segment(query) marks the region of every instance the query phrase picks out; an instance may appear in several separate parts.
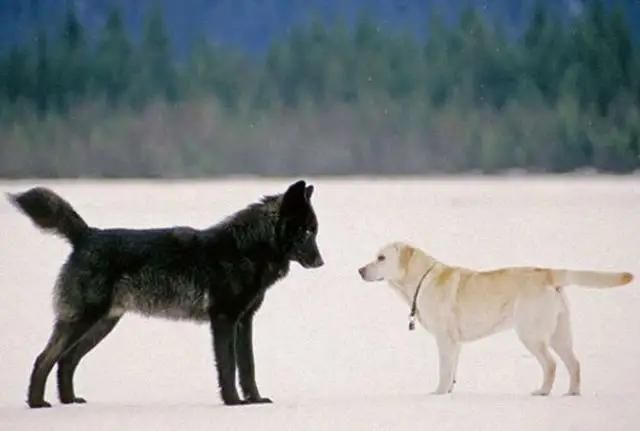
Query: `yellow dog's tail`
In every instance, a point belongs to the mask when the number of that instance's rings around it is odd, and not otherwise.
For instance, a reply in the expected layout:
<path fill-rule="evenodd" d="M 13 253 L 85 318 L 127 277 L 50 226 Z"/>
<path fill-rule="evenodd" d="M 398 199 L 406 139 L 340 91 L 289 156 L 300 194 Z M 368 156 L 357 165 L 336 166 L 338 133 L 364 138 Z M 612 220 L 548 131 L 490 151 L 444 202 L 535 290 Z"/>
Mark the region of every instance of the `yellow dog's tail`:
<path fill-rule="evenodd" d="M 630 283 L 633 279 L 633 275 L 628 272 L 615 272 L 593 271 L 567 270 L 550 270 L 552 282 L 554 286 L 576 285 L 599 288 L 620 286 Z"/>

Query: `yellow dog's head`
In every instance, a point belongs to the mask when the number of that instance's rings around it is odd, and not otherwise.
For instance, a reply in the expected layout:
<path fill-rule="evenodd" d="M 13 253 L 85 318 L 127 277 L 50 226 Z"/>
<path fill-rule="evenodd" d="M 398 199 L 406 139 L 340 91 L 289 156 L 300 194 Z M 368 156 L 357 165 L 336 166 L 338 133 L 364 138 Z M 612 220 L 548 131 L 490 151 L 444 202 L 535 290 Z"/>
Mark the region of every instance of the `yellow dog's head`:
<path fill-rule="evenodd" d="M 368 281 L 398 280 L 405 276 L 409 270 L 410 262 L 416 250 L 415 248 L 407 244 L 400 242 L 395 242 L 387 245 L 378 252 L 375 259 L 358 270 L 363 280 Z"/>

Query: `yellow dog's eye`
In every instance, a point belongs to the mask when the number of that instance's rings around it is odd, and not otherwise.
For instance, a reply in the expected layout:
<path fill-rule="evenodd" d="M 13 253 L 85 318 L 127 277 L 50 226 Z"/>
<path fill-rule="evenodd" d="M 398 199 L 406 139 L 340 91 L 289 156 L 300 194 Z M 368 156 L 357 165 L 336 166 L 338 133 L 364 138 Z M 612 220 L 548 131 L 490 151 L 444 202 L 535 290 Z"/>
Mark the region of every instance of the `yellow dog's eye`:
<path fill-rule="evenodd" d="M 381 255 L 377 257 L 377 259 L 380 263 L 381 262 L 385 260 L 385 256 Z"/>

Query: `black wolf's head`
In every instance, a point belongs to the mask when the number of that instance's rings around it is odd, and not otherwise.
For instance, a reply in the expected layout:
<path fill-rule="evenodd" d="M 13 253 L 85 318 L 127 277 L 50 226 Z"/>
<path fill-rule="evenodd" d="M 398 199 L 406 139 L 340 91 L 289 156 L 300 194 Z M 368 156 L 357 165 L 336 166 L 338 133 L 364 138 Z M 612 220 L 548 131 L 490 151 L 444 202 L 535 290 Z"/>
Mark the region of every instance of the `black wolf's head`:
<path fill-rule="evenodd" d="M 316 268 L 324 264 L 316 243 L 316 238 L 318 231 L 318 222 L 310 201 L 314 189 L 312 185 L 306 186 L 305 181 L 298 181 L 290 186 L 283 195 L 279 211 L 277 231 L 279 243 L 290 260 L 295 261 L 305 268 Z"/>

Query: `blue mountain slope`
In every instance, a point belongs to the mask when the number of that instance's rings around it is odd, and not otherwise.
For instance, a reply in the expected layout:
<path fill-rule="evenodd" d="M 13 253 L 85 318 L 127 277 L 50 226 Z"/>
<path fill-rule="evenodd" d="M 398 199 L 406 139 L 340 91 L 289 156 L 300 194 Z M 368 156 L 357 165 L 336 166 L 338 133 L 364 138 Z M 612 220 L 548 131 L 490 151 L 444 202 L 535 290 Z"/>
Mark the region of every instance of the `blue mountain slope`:
<path fill-rule="evenodd" d="M 196 37 L 203 35 L 212 41 L 237 46 L 250 52 L 261 53 L 271 40 L 287 32 L 292 26 L 303 24 L 315 16 L 327 21 L 340 17 L 350 24 L 362 13 L 366 13 L 383 25 L 398 30 L 405 30 L 422 34 L 430 11 L 435 9 L 449 22 L 454 21 L 461 9 L 469 4 L 484 11 L 491 20 L 498 22 L 511 34 L 518 34 L 525 26 L 532 8 L 536 1 L 542 1 L 548 8 L 565 17 L 580 13 L 583 7 L 583 0 L 494 0 L 488 1 L 451 0 L 204 0 L 19 0 L 0 0 L 0 51 L 19 41 L 28 41 L 40 25 L 51 31 L 69 6 L 74 6 L 90 38 L 95 37 L 103 23 L 107 12 L 114 5 L 118 6 L 123 12 L 127 26 L 134 38 L 140 35 L 145 12 L 156 3 L 165 10 L 166 23 L 174 48 L 180 55 Z M 636 37 L 640 35 L 640 2 L 636 0 L 619 0 L 618 4 L 623 7 Z M 610 6 L 616 2 L 603 2 Z"/>

